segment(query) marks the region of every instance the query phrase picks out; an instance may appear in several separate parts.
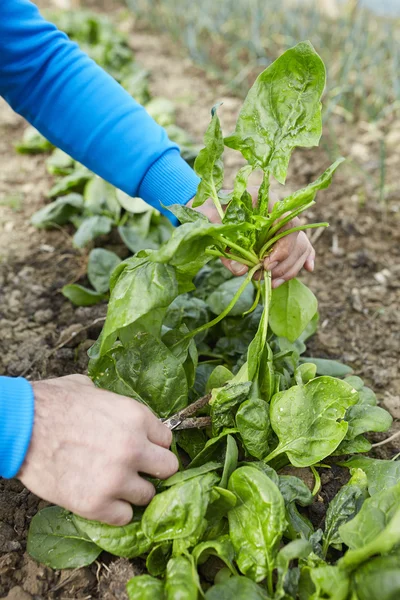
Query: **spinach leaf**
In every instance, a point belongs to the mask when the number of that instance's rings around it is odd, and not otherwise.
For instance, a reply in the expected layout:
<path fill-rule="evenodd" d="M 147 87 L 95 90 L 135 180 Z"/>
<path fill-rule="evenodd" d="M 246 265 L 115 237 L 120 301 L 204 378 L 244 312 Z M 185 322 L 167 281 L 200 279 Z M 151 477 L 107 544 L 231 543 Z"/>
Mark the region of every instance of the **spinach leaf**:
<path fill-rule="evenodd" d="M 77 284 L 70 284 L 63 286 L 61 291 L 63 295 L 75 305 L 78 306 L 89 306 L 97 304 L 108 298 L 107 297 L 107 294 L 98 292 Z"/>
<path fill-rule="evenodd" d="M 225 428 L 218 436 L 210 438 L 205 445 L 203 449 L 192 461 L 189 466 L 191 468 L 200 466 L 209 461 L 218 461 L 225 457 L 227 444 L 226 439 L 228 435 L 237 433 L 236 428 Z"/>
<path fill-rule="evenodd" d="M 73 236 L 73 242 L 76 247 L 82 248 L 90 242 L 100 235 L 105 235 L 110 233 L 113 223 L 112 219 L 103 215 L 96 215 L 85 218 Z"/>
<path fill-rule="evenodd" d="M 321 376 L 326 376 L 337 377 L 339 378 L 344 377 L 353 371 L 350 367 L 339 362 L 334 360 L 317 358 L 311 357 L 301 357 L 300 362 L 312 363 L 316 365 L 317 369 L 317 374 Z"/>
<path fill-rule="evenodd" d="M 102 550 L 99 546 L 92 542 L 90 538 L 76 527 L 72 515 L 60 507 L 53 506 L 43 509 L 33 517 L 29 530 L 27 544 L 27 551 L 36 561 L 56 569 L 79 568 L 90 564 L 96 560 Z"/>
<path fill-rule="evenodd" d="M 317 301 L 313 293 L 306 286 L 296 279 L 292 279 L 273 291 L 271 304 L 270 308 L 269 323 L 272 330 L 276 335 L 284 337 L 293 342 L 299 337 L 313 317 L 317 309 Z"/>
<path fill-rule="evenodd" d="M 96 248 L 91 250 L 89 255 L 87 271 L 89 280 L 94 289 L 100 294 L 106 293 L 109 289 L 109 282 L 111 274 L 116 266 L 121 263 L 121 260 L 115 253 L 102 248 Z"/>
<path fill-rule="evenodd" d="M 181 224 L 202 221 L 209 222 L 208 218 L 202 213 L 191 208 L 190 207 L 178 204 L 168 206 L 168 210 L 179 220 Z"/>
<path fill-rule="evenodd" d="M 235 576 L 228 578 L 224 583 L 219 583 L 208 590 L 205 596 L 205 600 L 232 600 L 233 597 L 236 600 L 267 600 L 270 598 L 265 590 L 259 585 L 247 577 Z"/>
<path fill-rule="evenodd" d="M 37 129 L 32 126 L 28 126 L 24 131 L 22 141 L 18 143 L 15 147 L 17 151 L 21 154 L 35 154 L 45 152 L 47 152 L 53 148 L 53 146 Z"/>
<path fill-rule="evenodd" d="M 400 596 L 400 571 L 399 567 L 400 561 L 400 556 L 398 555 L 389 555 L 375 558 L 362 565 L 356 572 L 354 576 L 354 587 L 358 600 L 375 600 L 379 597 L 379 600 L 397 600 Z"/>
<path fill-rule="evenodd" d="M 345 417 L 345 421 L 348 422 L 348 429 L 345 440 L 352 440 L 363 433 L 370 432 L 382 432 L 386 431 L 391 427 L 393 419 L 390 414 L 383 408 L 366 404 L 358 404 L 350 407 L 347 411 Z"/>
<path fill-rule="evenodd" d="M 204 137 L 205 148 L 200 151 L 194 163 L 194 171 L 201 177 L 201 181 L 198 187 L 195 199 L 193 203 L 194 208 L 200 206 L 210 197 L 216 199 L 223 183 L 223 164 L 221 158 L 224 148 L 224 143 L 219 119 L 217 113 L 217 106 L 212 109 L 212 118 Z"/>
<path fill-rule="evenodd" d="M 237 408 L 247 397 L 250 391 L 251 386 L 251 382 L 237 383 L 233 380 L 221 388 L 218 388 L 213 390 L 210 402 L 212 425 L 213 429 L 213 433 L 215 436 L 221 427 L 230 427 L 235 425 L 235 415 Z"/>
<path fill-rule="evenodd" d="M 355 517 L 361 508 L 368 495 L 367 488 L 367 479 L 365 473 L 360 469 L 355 469 L 349 482 L 339 490 L 335 497 L 330 501 L 326 515 L 323 551 L 326 556 L 329 545 L 336 546 L 342 544 L 342 539 L 339 533 L 339 527 L 343 525 Z"/>
<path fill-rule="evenodd" d="M 192 298 L 187 293 L 179 296 L 171 303 L 166 312 L 164 320 L 164 325 L 172 329 L 178 329 L 183 323 L 187 327 L 189 331 L 195 329 L 200 326 L 205 324 L 208 320 L 209 314 L 207 304 L 203 301 L 197 298 Z M 204 336 L 203 334 L 202 338 L 196 338 L 199 342 Z"/>
<path fill-rule="evenodd" d="M 367 452 L 371 449 L 372 445 L 364 436 L 361 435 L 354 438 L 354 440 L 348 440 L 344 439 L 339 445 L 336 450 L 331 454 L 334 456 L 342 456 L 340 455 L 359 453 Z"/>
<path fill-rule="evenodd" d="M 267 577 L 271 577 L 279 547 L 280 541 L 286 526 L 284 500 L 277 487 L 267 476 L 257 469 L 245 466 L 237 469 L 230 478 L 228 489 L 236 494 L 238 501 L 237 505 L 228 513 L 230 536 L 237 555 L 237 563 L 242 573 L 258 582 Z"/>
<path fill-rule="evenodd" d="M 196 568 L 193 560 L 185 556 L 177 556 L 169 559 L 167 566 L 165 586 L 165 600 L 197 600 L 200 588 L 200 583 Z"/>
<path fill-rule="evenodd" d="M 229 479 L 231 475 L 235 470 L 237 466 L 238 460 L 238 449 L 235 440 L 232 435 L 227 435 L 226 440 L 227 445 L 226 450 L 224 466 L 222 477 L 219 485 L 222 488 L 227 488 Z"/>
<path fill-rule="evenodd" d="M 129 600 L 165 600 L 164 589 L 164 584 L 159 580 L 149 575 L 139 575 L 131 579 L 127 584 L 127 591 Z"/>
<path fill-rule="evenodd" d="M 341 465 L 351 468 L 356 468 L 361 469 L 366 473 L 368 482 L 368 491 L 371 496 L 388 489 L 400 482 L 400 462 L 396 461 L 375 459 L 362 456 L 364 457 L 353 457 Z"/>
<path fill-rule="evenodd" d="M 172 544 L 167 542 L 168 543 L 163 543 L 153 546 L 146 559 L 146 568 L 150 575 L 155 577 L 160 576 L 164 574 L 166 570 L 167 564 L 171 556 L 172 550 Z"/>
<path fill-rule="evenodd" d="M 269 449 L 269 436 L 270 432 L 269 407 L 265 401 L 255 398 L 251 398 L 241 404 L 236 414 L 236 426 L 240 435 L 244 446 L 250 455 L 261 460 L 267 456 Z"/>
<path fill-rule="evenodd" d="M 177 445 L 185 451 L 188 455 L 192 461 L 202 450 L 206 444 L 207 438 L 203 430 L 191 429 L 186 430 L 176 431 L 174 435 Z"/>
<path fill-rule="evenodd" d="M 83 207 L 83 199 L 82 195 L 75 193 L 71 193 L 59 198 L 54 201 L 44 206 L 36 212 L 34 214 L 31 219 L 31 224 L 38 228 L 50 228 L 55 225 L 63 225 L 67 223 L 73 215 L 79 214 Z"/>
<path fill-rule="evenodd" d="M 342 420 L 348 407 L 357 402 L 357 392 L 349 385 L 342 381 L 329 377 L 319 377 L 302 386 L 294 386 L 288 390 L 275 395 L 271 402 L 270 416 L 272 428 L 280 440 L 277 448 L 266 458 L 267 462 L 285 451 L 293 466 L 302 467 L 309 466 L 318 462 L 333 452 L 344 438 L 347 432 L 348 424 Z"/>
<path fill-rule="evenodd" d="M 86 182 L 93 177 L 93 174 L 87 169 L 80 165 L 74 172 L 68 175 L 57 181 L 53 187 L 50 190 L 47 195 L 49 198 L 53 198 L 64 195 L 71 191 L 76 191 L 81 192 Z"/>
<path fill-rule="evenodd" d="M 142 527 L 145 534 L 153 544 L 165 541 L 187 538 L 197 532 L 203 521 L 209 501 L 212 486 L 220 479 L 213 473 L 208 473 L 179 483 L 156 495 L 145 510 L 142 520 Z"/>
<path fill-rule="evenodd" d="M 89 180 L 86 185 L 84 191 L 84 203 L 85 211 L 92 215 L 100 215 L 105 214 L 113 219 L 113 220 L 118 221 L 120 217 L 121 207 L 116 196 L 116 189 L 106 181 L 97 176 Z"/>
<path fill-rule="evenodd" d="M 280 475 L 278 481 L 278 486 L 285 502 L 286 518 L 288 526 L 285 532 L 285 538 L 294 539 L 300 536 L 309 539 L 315 531 L 309 519 L 299 512 L 297 508 L 297 503 L 303 507 L 311 504 L 313 500 L 313 495 L 307 486 L 300 478 L 289 475 Z"/>
<path fill-rule="evenodd" d="M 276 586 L 276 590 L 274 598 L 276 600 L 287 597 L 285 593 L 286 581 L 289 574 L 289 565 L 292 560 L 300 558 L 306 559 L 312 551 L 311 543 L 303 539 L 299 539 L 291 542 L 282 548 L 277 555 L 276 564 L 278 576 L 278 580 Z"/>
<path fill-rule="evenodd" d="M 299 596 L 300 600 L 320 600 L 324 599 L 335 600 L 347 600 L 350 589 L 350 580 L 346 573 L 335 566 L 325 565 L 312 568 L 306 567 L 302 569 L 300 584 Z"/>
<path fill-rule="evenodd" d="M 215 388 L 221 388 L 230 381 L 234 377 L 231 371 L 222 365 L 218 365 L 212 372 L 207 382 L 206 389 L 207 393 L 211 391 Z"/>
<path fill-rule="evenodd" d="M 126 526 L 112 526 L 101 522 L 88 520 L 76 515 L 73 516 L 73 521 L 79 531 L 83 533 L 94 543 L 103 550 L 120 557 L 133 558 L 140 556 L 149 551 L 151 544 L 143 532 L 141 524 L 142 511 L 135 508 L 135 513 L 134 520 Z"/>
<path fill-rule="evenodd" d="M 238 290 L 245 280 L 245 276 L 232 278 L 224 282 L 210 294 L 206 301 L 208 306 L 214 314 L 218 315 L 225 310 Z M 254 288 L 250 284 L 244 291 L 235 305 L 229 314 L 232 317 L 240 315 L 251 308 L 254 300 Z"/>
<path fill-rule="evenodd" d="M 207 559 L 212 555 L 216 556 L 224 562 L 230 570 L 233 575 L 237 575 L 237 571 L 234 565 L 235 553 L 232 543 L 229 536 L 225 535 L 213 540 L 202 542 L 195 547 L 192 552 L 196 565 L 200 565 L 206 562 Z"/>
<path fill-rule="evenodd" d="M 309 42 L 304 42 L 287 51 L 263 72 L 259 75 L 247 96 L 239 115 L 234 134 L 225 140 L 225 144 L 231 148 L 238 149 L 254 168 L 268 169 L 281 184 L 285 183 L 287 168 L 293 147 L 300 146 L 310 147 L 318 145 L 322 129 L 320 100 L 325 84 L 325 69 L 322 61 Z"/>
<path fill-rule="evenodd" d="M 178 472 L 173 475 L 166 480 L 161 483 L 161 487 L 170 487 L 176 484 L 213 471 L 217 470 L 222 469 L 223 465 L 221 462 L 211 461 L 201 466 L 194 468 L 187 468 L 186 470 Z"/>
<path fill-rule="evenodd" d="M 365 501 L 360 511 L 355 518 L 339 528 L 339 533 L 343 541 L 350 549 L 338 563 L 341 568 L 351 570 L 374 555 L 387 553 L 400 543 L 400 482 L 394 486 L 377 493 Z"/>

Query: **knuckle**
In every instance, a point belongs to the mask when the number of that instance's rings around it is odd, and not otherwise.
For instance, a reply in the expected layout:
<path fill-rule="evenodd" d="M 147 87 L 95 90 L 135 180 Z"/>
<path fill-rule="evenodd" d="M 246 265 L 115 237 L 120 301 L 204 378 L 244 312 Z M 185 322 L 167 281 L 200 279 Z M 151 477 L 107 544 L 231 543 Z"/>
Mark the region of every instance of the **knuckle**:
<path fill-rule="evenodd" d="M 143 506 L 147 505 L 151 501 L 155 494 L 155 489 L 153 485 L 149 484 L 148 485 L 139 487 L 135 490 L 134 495 L 134 503 L 139 506 Z"/>

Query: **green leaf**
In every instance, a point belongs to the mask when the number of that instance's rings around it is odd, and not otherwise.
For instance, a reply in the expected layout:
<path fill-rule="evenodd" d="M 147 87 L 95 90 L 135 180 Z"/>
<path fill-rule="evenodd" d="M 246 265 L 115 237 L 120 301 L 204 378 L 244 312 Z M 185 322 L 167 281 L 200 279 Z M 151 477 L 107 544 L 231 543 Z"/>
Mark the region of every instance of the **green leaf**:
<path fill-rule="evenodd" d="M 344 364 L 334 360 L 317 358 L 309 357 L 304 357 L 300 358 L 300 363 L 310 363 L 314 364 L 317 368 L 317 374 L 340 378 L 344 377 L 353 371 L 350 367 Z"/>
<path fill-rule="evenodd" d="M 211 415 L 214 436 L 221 427 L 230 427 L 235 425 L 235 415 L 237 408 L 249 395 L 251 386 L 251 382 L 237 383 L 233 380 L 229 382 L 223 387 L 214 389 L 212 393 L 211 399 L 209 404 L 211 409 L 210 413 Z"/>
<path fill-rule="evenodd" d="M 160 576 L 164 574 L 166 570 L 167 564 L 171 556 L 172 548 L 172 544 L 168 542 L 167 543 L 163 543 L 153 546 L 147 557 L 146 562 L 146 568 L 149 573 L 155 577 Z"/>
<path fill-rule="evenodd" d="M 227 435 L 226 440 L 227 444 L 223 472 L 222 477 L 219 485 L 222 488 L 227 488 L 229 479 L 232 474 L 235 470 L 237 466 L 238 462 L 238 450 L 236 442 L 232 435 Z"/>
<path fill-rule="evenodd" d="M 348 440 L 344 439 L 339 445 L 335 451 L 332 455 L 335 456 L 339 456 L 347 454 L 351 454 L 368 452 L 372 449 L 372 444 L 364 436 L 360 435 L 352 440 Z"/>
<path fill-rule="evenodd" d="M 61 291 L 64 296 L 71 301 L 74 305 L 79 306 L 89 306 L 97 304 L 107 298 L 107 294 L 96 292 L 83 286 L 76 284 L 69 284 L 64 286 Z"/>
<path fill-rule="evenodd" d="M 271 574 L 274 568 L 281 538 L 286 527 L 284 500 L 276 485 L 265 475 L 257 469 L 249 467 L 240 467 L 232 475 L 229 481 L 229 490 L 235 493 L 238 499 L 238 504 L 228 514 L 231 540 L 237 554 L 237 563 L 242 573 L 248 576 L 255 581 L 261 581 L 266 577 Z"/>
<path fill-rule="evenodd" d="M 276 394 L 271 401 L 270 417 L 272 427 L 279 439 L 278 447 L 265 460 L 270 460 L 284 451 L 293 465 L 299 467 L 304 467 L 312 465 L 322 460 L 333 452 L 344 438 L 347 432 L 348 424 L 343 419 L 347 408 L 357 402 L 357 392 L 349 385 L 342 381 L 329 377 L 319 377 L 302 386 L 294 386 L 287 390 Z"/>
<path fill-rule="evenodd" d="M 93 174 L 87 169 L 81 166 L 75 170 L 75 171 L 59 180 L 50 190 L 47 195 L 50 199 L 51 198 L 64 195 L 71 191 L 76 191 L 81 192 L 86 182 L 93 177 Z"/>
<path fill-rule="evenodd" d="M 192 461 L 188 467 L 193 468 L 204 464 L 209 461 L 220 460 L 225 457 L 227 444 L 227 436 L 238 432 L 234 427 L 229 429 L 224 429 L 218 436 L 210 438 L 205 445 L 203 449 Z"/>
<path fill-rule="evenodd" d="M 54 569 L 79 568 L 90 564 L 96 560 L 102 550 L 75 526 L 72 515 L 61 508 L 55 506 L 43 509 L 34 516 L 30 525 L 27 543 L 27 551 L 37 562 L 47 565 Z"/>
<path fill-rule="evenodd" d="M 207 393 L 211 391 L 215 388 L 221 388 L 226 384 L 233 379 L 233 375 L 231 371 L 222 365 L 218 365 L 212 372 L 207 382 L 206 389 Z"/>
<path fill-rule="evenodd" d="M 400 482 L 394 486 L 377 493 L 365 501 L 360 511 L 355 518 L 339 528 L 339 533 L 343 541 L 350 549 L 338 563 L 341 568 L 351 570 L 374 555 L 387 553 L 400 543 Z"/>
<path fill-rule="evenodd" d="M 79 194 L 71 193 L 54 201 L 38 210 L 31 218 L 31 223 L 38 228 L 50 228 L 55 225 L 63 225 L 67 223 L 73 215 L 80 213 L 83 207 L 83 197 Z"/>
<path fill-rule="evenodd" d="M 121 259 L 113 252 L 102 248 L 95 248 L 89 253 L 88 264 L 88 278 L 91 284 L 97 292 L 101 294 L 106 293 L 109 289 L 109 282 L 111 274 L 116 266 L 121 263 Z"/>
<path fill-rule="evenodd" d="M 241 404 L 236 414 L 236 425 L 241 437 L 244 446 L 250 455 L 261 460 L 266 457 L 269 451 L 270 420 L 269 419 L 269 405 L 263 400 L 256 398 L 251 398 Z"/>
<path fill-rule="evenodd" d="M 302 579 L 300 582 L 300 600 L 320 600 L 324 599 L 335 600 L 349 600 L 350 580 L 346 573 L 335 566 L 326 565 L 313 568 L 307 567 L 302 570 Z M 310 593 L 310 589 L 306 590 L 306 594 L 302 593 L 302 585 L 306 578 L 310 581 L 311 588 L 314 593 Z"/>
<path fill-rule="evenodd" d="M 195 547 L 192 552 L 192 555 L 195 561 L 196 565 L 200 565 L 206 562 L 210 555 L 216 556 L 223 561 L 234 575 L 237 575 L 237 571 L 233 563 L 235 556 L 235 552 L 231 541 L 228 535 L 225 535 L 213 540 L 202 542 Z"/>
<path fill-rule="evenodd" d="M 222 283 L 218 288 L 213 291 L 206 301 L 212 312 L 217 315 L 223 312 L 227 307 L 247 277 L 243 276 L 241 277 L 236 277 Z M 251 308 L 254 300 L 254 286 L 248 285 L 233 308 L 229 313 L 231 317 L 237 316 L 242 314 Z"/>
<path fill-rule="evenodd" d="M 143 531 L 152 543 L 156 543 L 171 540 L 188 538 L 197 532 L 203 521 L 207 508 L 212 487 L 220 478 L 213 473 L 208 473 L 179 483 L 156 495 L 145 510 L 142 520 Z"/>
<path fill-rule="evenodd" d="M 202 213 L 191 208 L 187 206 L 178 204 L 174 204 L 167 207 L 170 212 L 179 220 L 181 224 L 188 223 L 199 222 L 197 221 L 209 222 L 209 219 Z"/>
<path fill-rule="evenodd" d="M 348 409 L 345 416 L 345 421 L 348 422 L 348 430 L 346 436 L 346 440 L 353 440 L 360 435 L 367 432 L 385 432 L 391 427 L 393 420 L 390 414 L 384 409 L 377 406 L 363 405 L 356 404 Z"/>
<path fill-rule="evenodd" d="M 288 523 L 288 527 L 285 533 L 285 537 L 292 539 L 298 538 L 299 536 L 308 539 L 314 533 L 314 529 L 308 518 L 298 511 L 297 504 L 304 507 L 310 505 L 313 501 L 313 497 L 311 492 L 307 485 L 299 478 L 291 475 L 279 475 L 278 487 L 285 501 L 286 519 Z"/>
<path fill-rule="evenodd" d="M 250 579 L 246 577 L 233 576 L 222 583 L 219 583 L 208 590 L 205 596 L 206 600 L 232 600 L 233 598 L 236 600 L 268 600 L 269 597 L 266 591 L 260 586 Z"/>
<path fill-rule="evenodd" d="M 379 600 L 397 600 L 400 596 L 400 557 L 398 554 L 379 557 L 374 558 L 363 565 L 357 570 L 354 576 L 354 586 L 358 600 L 375 600 L 379 598 Z"/>
<path fill-rule="evenodd" d="M 43 135 L 32 126 L 28 126 L 25 130 L 23 136 L 22 141 L 16 144 L 16 150 L 21 154 L 35 154 L 49 151 L 54 147 Z"/>
<path fill-rule="evenodd" d="M 66 175 L 70 174 L 73 169 L 75 160 L 66 153 L 57 147 L 46 161 L 46 167 L 48 172 L 52 175 Z"/>
<path fill-rule="evenodd" d="M 186 406 L 188 389 L 185 372 L 181 360 L 174 355 L 163 342 L 151 334 L 143 331 L 129 335 L 129 342 L 111 349 L 108 354 L 90 363 L 89 368 L 90 376 L 99 387 L 127 395 L 143 402 L 148 406 L 160 417 L 167 417 Z M 116 379 L 121 381 L 123 388 L 115 389 Z"/>
<path fill-rule="evenodd" d="M 272 331 L 278 336 L 287 338 L 290 342 L 294 342 L 301 334 L 314 316 L 317 309 L 317 301 L 313 293 L 297 279 L 293 279 L 272 291 L 272 297 L 270 309 L 269 322 Z"/>
<path fill-rule="evenodd" d="M 325 69 L 322 61 L 309 42 L 302 42 L 282 55 L 259 76 L 247 96 L 239 115 L 234 134 L 225 140 L 225 144 L 231 148 L 238 149 L 254 168 L 261 168 L 269 171 L 280 183 L 284 184 L 291 152 L 297 146 L 310 147 L 318 145 L 322 129 L 320 100 L 325 84 Z"/>
<path fill-rule="evenodd" d="M 193 204 L 194 208 L 200 206 L 210 197 L 216 198 L 219 190 L 221 189 L 223 182 L 223 164 L 221 159 L 224 149 L 224 143 L 219 119 L 215 108 L 212 113 L 212 118 L 204 137 L 204 143 L 205 147 L 199 152 L 194 164 L 194 170 L 201 179 Z"/>
<path fill-rule="evenodd" d="M 340 157 L 316 180 L 306 187 L 295 192 L 282 200 L 275 203 L 271 212 L 271 221 L 274 222 L 285 214 L 292 211 L 313 201 L 318 190 L 325 189 L 331 184 L 333 175 L 337 168 L 345 159 Z"/>
<path fill-rule="evenodd" d="M 188 468 L 183 471 L 179 471 L 161 483 L 161 487 L 170 487 L 178 483 L 197 477 L 206 473 L 218 470 L 223 468 L 223 462 L 210 461 L 198 467 L 194 468 Z"/>
<path fill-rule="evenodd" d="M 96 237 L 110 233 L 113 223 L 112 219 L 106 216 L 96 215 L 84 219 L 84 220 L 75 233 L 73 238 L 73 242 L 76 247 L 82 248 L 95 239 Z"/>
<path fill-rule="evenodd" d="M 74 523 L 80 532 L 84 533 L 88 538 L 100 548 L 116 556 L 128 558 L 134 558 L 142 555 L 149 551 L 151 544 L 143 532 L 141 525 L 140 519 L 142 515 L 142 510 L 139 514 L 135 514 L 134 520 L 126 526 L 112 526 L 96 521 L 91 521 L 78 516 L 74 515 L 73 519 Z"/>
<path fill-rule="evenodd" d="M 171 303 L 166 312 L 163 324 L 167 327 L 174 329 L 179 329 L 183 323 L 187 328 L 190 331 L 195 329 L 205 324 L 209 319 L 209 312 L 205 302 L 197 298 L 192 297 L 187 294 L 181 294 Z"/>
<path fill-rule="evenodd" d="M 383 460 L 364 457 L 353 457 L 344 463 L 341 464 L 351 469 L 356 468 L 361 469 L 366 473 L 368 482 L 368 491 L 371 496 L 383 491 L 387 490 L 400 482 L 400 461 Z"/>
<path fill-rule="evenodd" d="M 199 578 L 193 560 L 185 556 L 177 556 L 169 559 L 167 566 L 165 586 L 165 600 L 197 600 L 200 587 Z"/>
<path fill-rule="evenodd" d="M 116 189 L 109 183 L 97 176 L 89 180 L 86 185 L 84 191 L 84 203 L 86 212 L 92 215 L 100 215 L 107 213 L 114 219 L 117 221 L 119 219 L 121 210 L 120 205 L 116 197 Z"/>
<path fill-rule="evenodd" d="M 139 197 L 132 197 L 125 193 L 121 190 L 116 190 L 116 196 L 118 201 L 123 208 L 128 212 L 134 214 L 152 213 L 154 210 L 151 205 L 147 204 L 144 200 Z"/>
<path fill-rule="evenodd" d="M 164 586 L 163 582 L 149 575 L 139 575 L 131 579 L 127 584 L 127 591 L 129 600 L 165 600 L 164 591 Z"/>
<path fill-rule="evenodd" d="M 363 503 L 368 496 L 367 487 L 367 479 L 365 473 L 360 469 L 355 469 L 349 482 L 339 490 L 335 497 L 331 500 L 326 514 L 323 552 L 326 554 L 329 545 L 337 544 L 341 544 L 342 540 L 339 531 L 339 527 L 354 518 L 361 508 Z"/>
<path fill-rule="evenodd" d="M 306 559 L 312 551 L 311 543 L 303 539 L 299 539 L 291 542 L 285 546 L 279 551 L 276 562 L 278 577 L 276 588 L 275 600 L 279 600 L 281 598 L 286 598 L 285 593 L 285 578 L 288 576 L 290 561 L 300 558 Z"/>

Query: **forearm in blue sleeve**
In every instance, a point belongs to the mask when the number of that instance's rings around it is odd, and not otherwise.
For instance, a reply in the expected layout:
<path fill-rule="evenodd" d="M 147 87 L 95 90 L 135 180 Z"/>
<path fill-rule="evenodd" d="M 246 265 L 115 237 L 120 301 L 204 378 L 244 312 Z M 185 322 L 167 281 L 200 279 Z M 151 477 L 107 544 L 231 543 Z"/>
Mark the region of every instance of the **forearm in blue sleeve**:
<path fill-rule="evenodd" d="M 169 140 L 166 133 L 121 86 L 53 25 L 43 18 L 35 5 L 28 0 L 2 0 L 0 23 L 0 93 L 18 114 L 22 115 L 53 143 L 109 182 L 131 195 L 139 195 L 156 208 L 177 203 L 184 204 L 194 196 L 199 180 L 193 171 L 180 156 L 178 147 Z"/>
<path fill-rule="evenodd" d="M 34 415 L 34 396 L 32 386 L 26 379 L 20 378 L 0 377 L 0 476 L 6 478 L 10 478 L 17 475 L 22 465 L 29 446 L 32 431 Z"/>

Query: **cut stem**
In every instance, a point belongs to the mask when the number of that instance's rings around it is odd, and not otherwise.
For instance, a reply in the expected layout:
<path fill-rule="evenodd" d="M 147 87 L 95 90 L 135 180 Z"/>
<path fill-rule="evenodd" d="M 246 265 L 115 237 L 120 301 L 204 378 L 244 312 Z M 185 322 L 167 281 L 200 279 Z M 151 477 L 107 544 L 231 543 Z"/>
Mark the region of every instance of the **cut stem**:
<path fill-rule="evenodd" d="M 313 229 L 323 227 L 329 227 L 329 223 L 323 222 L 322 223 L 318 223 L 303 225 L 289 229 L 279 234 L 268 240 L 261 250 L 260 255 L 262 258 L 265 254 L 269 248 L 273 245 L 279 240 L 284 237 L 298 231 L 302 231 L 308 229 Z"/>
<path fill-rule="evenodd" d="M 218 238 L 221 242 L 225 244 L 226 246 L 235 250 L 241 254 L 250 261 L 251 261 L 252 265 L 254 265 L 259 262 L 257 255 L 253 252 L 240 247 L 240 246 L 229 240 L 222 235 L 219 235 Z"/>
<path fill-rule="evenodd" d="M 279 221 L 270 229 L 269 234 L 269 238 L 273 237 L 276 233 L 290 221 L 315 204 L 316 202 L 312 201 L 291 212 Z"/>

